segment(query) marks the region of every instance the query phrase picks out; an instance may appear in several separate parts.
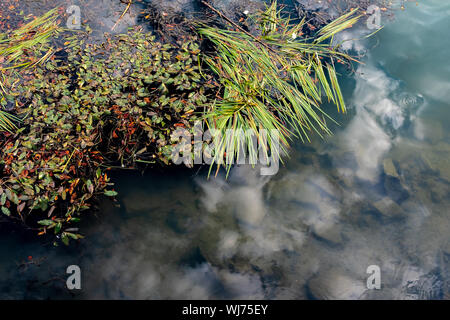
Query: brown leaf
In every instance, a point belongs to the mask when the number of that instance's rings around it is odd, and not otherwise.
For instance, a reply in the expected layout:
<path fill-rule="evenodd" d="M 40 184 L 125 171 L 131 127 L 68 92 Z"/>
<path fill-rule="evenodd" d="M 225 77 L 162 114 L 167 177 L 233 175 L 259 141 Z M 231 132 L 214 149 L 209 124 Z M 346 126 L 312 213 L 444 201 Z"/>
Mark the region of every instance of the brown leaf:
<path fill-rule="evenodd" d="M 22 202 L 17 208 L 17 210 L 19 213 L 22 212 L 26 204 L 26 202 Z"/>

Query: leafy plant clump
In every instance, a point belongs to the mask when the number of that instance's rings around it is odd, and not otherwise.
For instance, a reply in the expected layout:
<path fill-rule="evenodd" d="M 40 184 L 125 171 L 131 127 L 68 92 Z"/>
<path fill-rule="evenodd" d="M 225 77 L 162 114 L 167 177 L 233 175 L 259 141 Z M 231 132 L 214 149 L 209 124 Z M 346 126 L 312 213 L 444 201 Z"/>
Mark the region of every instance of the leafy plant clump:
<path fill-rule="evenodd" d="M 281 151 L 285 152 L 290 138 L 297 137 L 303 141 L 308 140 L 310 132 L 315 132 L 320 135 L 331 133 L 324 119 L 332 119 L 320 108 L 324 98 L 336 105 L 339 111 L 345 112 L 345 105 L 337 78 L 335 64 L 350 61 L 351 57 L 337 50 L 331 43 L 335 34 L 355 24 L 359 17 L 354 17 L 353 10 L 318 30 L 314 37 L 303 36 L 303 30 L 306 23 L 304 19 L 296 23 L 283 16 L 274 0 L 266 10 L 257 14 L 253 17 L 260 33 L 255 35 L 247 32 L 235 24 L 230 30 L 206 26 L 200 28 L 199 33 L 213 42 L 218 54 L 205 59 L 224 87 L 223 99 L 216 102 L 207 112 L 206 120 L 209 127 L 221 133 L 216 144 L 221 152 L 217 152 L 214 159 L 217 164 L 221 163 L 221 157 L 225 152 L 228 158 L 227 165 L 229 169 L 239 156 L 241 143 L 252 144 L 252 136 L 246 135 L 246 141 L 242 141 L 241 132 L 251 132 L 260 140 L 264 138 L 259 135 L 260 129 L 278 132 L 281 143 Z M 276 152 L 269 134 L 267 138 L 269 147 L 266 151 Z M 256 154 L 250 154 L 254 159 Z"/>
<path fill-rule="evenodd" d="M 214 137 L 213 164 L 221 165 L 223 156 L 227 157 L 228 170 L 240 155 L 241 132 L 252 132 L 260 140 L 267 139 L 269 148 L 265 152 L 274 154 L 272 136 L 260 137 L 260 129 L 278 132 L 284 153 L 293 137 L 308 141 L 311 131 L 322 135 L 331 133 L 325 121 L 328 116 L 321 108 L 322 101 L 327 100 L 337 105 L 339 111 L 346 112 L 334 65 L 353 59 L 332 46 L 332 39 L 336 33 L 355 24 L 358 18 L 351 12 L 323 27 L 314 36 L 304 35 L 305 21 L 295 22 L 281 15 L 275 0 L 268 8 L 252 17 L 259 28 L 259 34 L 250 33 L 233 23 L 231 30 L 202 25 L 198 30 L 201 36 L 214 44 L 214 54 L 201 54 L 199 39 L 184 35 L 183 40 L 176 43 L 163 43 L 156 41 L 154 36 L 136 28 L 128 33 L 115 36 L 108 35 L 102 44 L 86 44 L 79 34 L 66 39 L 66 49 L 57 56 L 44 35 L 34 46 L 21 46 L 19 41 L 13 45 L 25 53 L 18 61 L 32 51 L 34 55 L 21 67 L 31 67 L 28 73 L 12 74 L 22 66 L 7 58 L 15 67 L 7 70 L 8 98 L 15 100 L 14 115 L 0 112 L 0 130 L 3 138 L 0 142 L 0 213 L 36 229 L 41 236 L 50 232 L 59 236 L 66 245 L 70 238 L 77 239 L 82 237 L 75 226 L 82 212 L 92 207 L 97 196 L 103 195 L 113 197 L 117 194 L 106 172 L 112 168 L 133 168 L 156 163 L 170 165 L 173 148 L 172 134 L 181 127 L 193 132 L 197 119 L 221 134 Z M 46 15 L 41 23 L 55 23 L 51 15 Z M 249 146 L 254 138 L 247 136 Z M 29 34 L 22 39 L 26 41 L 33 35 Z M 200 70 L 202 64 L 210 67 Z"/>
<path fill-rule="evenodd" d="M 206 106 L 209 100 L 207 96 L 213 87 L 211 78 L 207 76 L 201 77 L 198 64 L 199 46 L 194 38 L 177 45 L 156 43 L 154 36 L 135 31 L 125 35 L 109 36 L 103 44 L 82 45 L 75 37 L 68 39 L 67 62 L 53 58 L 44 65 L 36 67 L 33 77 L 20 86 L 20 94 L 28 103 L 17 111 L 24 119 L 20 129 L 1 143 L 0 157 L 1 161 L 0 202 L 2 213 L 16 218 L 31 226 L 39 226 L 41 235 L 51 231 L 61 235 L 63 242 L 67 243 L 70 237 L 77 239 L 81 237 L 72 226 L 73 222 L 78 222 L 80 213 L 92 206 L 93 195 L 116 196 L 106 172 L 112 166 L 132 168 L 139 164 L 161 162 L 168 165 L 171 154 L 170 134 L 178 127 L 190 128 L 197 116 L 194 111 L 200 106 Z"/>
<path fill-rule="evenodd" d="M 21 74 L 25 69 L 29 69 L 41 63 L 44 63 L 56 52 L 49 40 L 57 36 L 63 30 L 59 26 L 57 21 L 58 17 L 57 9 L 53 9 L 42 16 L 37 18 L 15 30 L 8 31 L 0 34 L 0 131 L 12 132 L 17 130 L 17 124 L 21 120 L 10 113 L 1 109 L 9 105 L 14 107 L 15 99 L 19 95 L 15 90 L 21 80 Z"/>

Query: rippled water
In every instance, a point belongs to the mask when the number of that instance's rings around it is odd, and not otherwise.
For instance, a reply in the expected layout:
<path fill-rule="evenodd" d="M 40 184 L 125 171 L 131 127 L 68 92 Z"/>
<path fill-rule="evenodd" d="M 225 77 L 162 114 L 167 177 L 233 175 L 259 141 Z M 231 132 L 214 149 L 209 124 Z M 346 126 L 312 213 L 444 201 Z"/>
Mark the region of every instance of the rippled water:
<path fill-rule="evenodd" d="M 446 125 L 450 115 L 450 77 L 449 56 L 450 2 L 435 0 L 423 0 L 418 6 L 411 2 L 371 40 L 348 43 L 348 47 L 366 54 L 354 74 L 343 77 L 343 88 L 350 111 L 346 116 L 335 114 L 341 125 L 334 128 L 335 135 L 325 140 L 316 139 L 310 144 L 296 144 L 277 176 L 265 177 L 248 167 L 234 168 L 228 182 L 223 177 L 207 180 L 205 168 L 198 172 L 186 169 L 148 172 L 144 175 L 127 171 L 116 175 L 119 194 L 119 204 L 103 203 L 97 218 L 93 217 L 83 228 L 87 237 L 77 246 L 53 248 L 51 244 L 38 243 L 34 237 L 0 226 L 0 298 L 78 298 L 161 299 L 170 298 L 193 299 L 221 298 L 308 299 L 449 299 L 450 221 L 449 209 L 450 162 L 450 131 Z M 65 267 L 77 263 L 82 269 L 82 290 L 73 294 L 65 290 Z M 370 264 L 381 267 L 381 290 L 367 290 L 367 268 Z M 356 34 L 345 34 L 343 38 L 352 39 Z"/>

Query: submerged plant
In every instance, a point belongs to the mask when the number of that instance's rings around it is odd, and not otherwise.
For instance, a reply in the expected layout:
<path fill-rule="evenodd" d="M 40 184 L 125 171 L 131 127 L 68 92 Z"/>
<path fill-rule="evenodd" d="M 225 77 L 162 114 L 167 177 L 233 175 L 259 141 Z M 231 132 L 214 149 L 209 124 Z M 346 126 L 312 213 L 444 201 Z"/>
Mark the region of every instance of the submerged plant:
<path fill-rule="evenodd" d="M 313 131 L 321 136 L 331 133 L 324 118 L 332 119 L 320 108 L 324 98 L 335 104 L 340 112 L 346 112 L 345 105 L 336 75 L 335 63 L 352 60 L 350 56 L 337 50 L 332 44 L 333 37 L 338 32 L 350 27 L 358 21 L 358 16 L 354 17 L 354 11 L 349 12 L 322 28 L 313 36 L 303 36 L 303 31 L 306 25 L 305 18 L 296 24 L 289 18 L 283 16 L 274 0 L 266 10 L 257 14 L 254 18 L 259 30 L 259 35 L 251 34 L 234 24 L 234 30 L 203 26 L 199 28 L 199 33 L 214 43 L 217 51 L 217 56 L 206 56 L 206 62 L 219 78 L 224 88 L 222 99 L 218 100 L 205 114 L 206 124 L 219 132 L 214 161 L 219 166 L 222 162 L 223 155 L 226 154 L 228 171 L 234 161 L 240 157 L 241 146 L 244 142 L 249 145 L 253 144 L 251 135 L 245 135 L 246 141 L 242 141 L 242 132 L 250 132 L 260 140 L 265 139 L 260 134 L 260 129 L 275 130 L 280 140 L 281 153 L 285 153 L 290 137 L 297 137 L 304 141 L 309 140 L 309 134 Z M 279 153 L 273 146 L 273 138 L 269 134 L 265 153 Z M 257 154 L 249 154 L 250 158 L 255 158 Z"/>

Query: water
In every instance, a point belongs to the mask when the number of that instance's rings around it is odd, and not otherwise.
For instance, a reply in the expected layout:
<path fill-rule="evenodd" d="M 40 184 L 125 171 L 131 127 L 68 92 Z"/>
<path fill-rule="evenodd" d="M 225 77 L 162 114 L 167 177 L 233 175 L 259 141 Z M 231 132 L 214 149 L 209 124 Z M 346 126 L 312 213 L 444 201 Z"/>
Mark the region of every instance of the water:
<path fill-rule="evenodd" d="M 295 144 L 285 164 L 274 177 L 261 177 L 256 170 L 244 167 L 234 169 L 228 182 L 222 177 L 206 180 L 206 170 L 155 170 L 144 174 L 123 172 L 115 176 L 120 195 L 118 203 L 103 202 L 97 216 L 90 217 L 83 227 L 86 238 L 77 245 L 54 248 L 51 244 L 37 241 L 33 234 L 26 234 L 0 225 L 0 298 L 159 299 L 263 298 L 268 299 L 449 299 L 450 220 L 449 216 L 450 152 L 449 131 L 445 120 L 449 119 L 450 71 L 447 52 L 450 48 L 449 27 L 450 2 L 435 0 L 411 2 L 370 41 L 350 43 L 348 47 L 366 53 L 362 65 L 357 66 L 354 74 L 343 77 L 343 88 L 350 111 L 345 116 L 333 114 L 342 124 L 334 128 L 335 135 L 325 140 L 316 139 L 310 144 Z M 65 268 L 72 264 L 80 265 L 82 272 L 82 291 L 70 292 L 65 289 Z M 367 290 L 367 268 L 377 264 L 381 270 L 381 290 Z"/>

